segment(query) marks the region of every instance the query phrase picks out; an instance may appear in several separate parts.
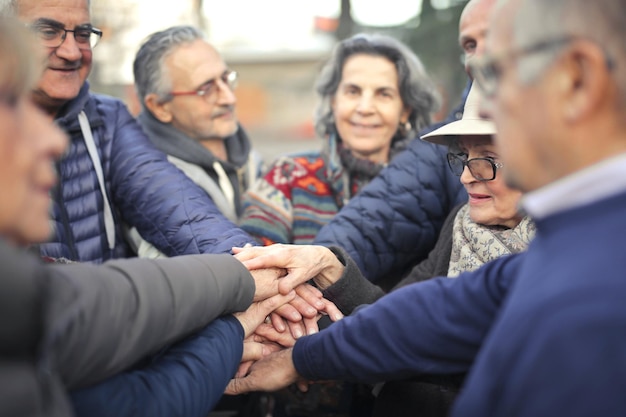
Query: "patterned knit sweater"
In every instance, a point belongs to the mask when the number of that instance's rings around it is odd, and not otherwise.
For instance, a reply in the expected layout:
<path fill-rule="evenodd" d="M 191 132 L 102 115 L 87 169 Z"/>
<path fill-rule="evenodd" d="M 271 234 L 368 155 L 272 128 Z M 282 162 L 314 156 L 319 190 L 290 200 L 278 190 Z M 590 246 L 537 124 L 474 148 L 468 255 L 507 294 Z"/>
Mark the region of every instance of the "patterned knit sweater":
<path fill-rule="evenodd" d="M 307 152 L 280 157 L 270 167 L 267 173 L 250 189 L 243 195 L 243 213 L 240 219 L 240 227 L 264 245 L 276 243 L 311 244 L 320 229 L 334 217 L 350 198 L 379 173 L 383 165 L 355 159 L 342 146 L 335 136 L 331 136 L 323 150 Z M 406 146 L 406 141 L 395 141 L 390 156 Z"/>

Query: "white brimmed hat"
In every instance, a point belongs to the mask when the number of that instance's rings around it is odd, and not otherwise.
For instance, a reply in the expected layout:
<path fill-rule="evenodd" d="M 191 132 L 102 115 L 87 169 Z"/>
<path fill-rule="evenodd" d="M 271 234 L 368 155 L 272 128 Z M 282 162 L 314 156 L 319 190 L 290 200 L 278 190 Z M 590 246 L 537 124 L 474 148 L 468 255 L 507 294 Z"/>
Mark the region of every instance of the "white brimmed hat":
<path fill-rule="evenodd" d="M 481 95 L 478 87 L 473 83 L 467 96 L 462 119 L 445 125 L 421 137 L 422 140 L 438 144 L 449 146 L 460 136 L 473 135 L 494 135 L 496 131 L 494 123 L 490 120 L 479 117 L 479 108 Z"/>

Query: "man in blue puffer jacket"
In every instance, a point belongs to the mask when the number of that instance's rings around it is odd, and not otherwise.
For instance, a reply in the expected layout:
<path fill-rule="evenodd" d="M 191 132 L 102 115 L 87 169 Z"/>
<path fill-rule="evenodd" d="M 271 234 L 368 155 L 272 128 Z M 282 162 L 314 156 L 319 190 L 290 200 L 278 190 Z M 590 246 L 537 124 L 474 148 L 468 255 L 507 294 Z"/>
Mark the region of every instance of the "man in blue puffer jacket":
<path fill-rule="evenodd" d="M 48 55 L 45 69 L 33 95 L 35 101 L 71 138 L 68 152 L 58 165 L 60 183 L 53 196 L 54 204 L 52 215 L 54 230 L 51 240 L 40 247 L 41 255 L 78 261 L 100 263 L 106 260 L 130 256 L 123 234 L 124 225 L 134 226 L 144 238 L 168 256 L 198 253 L 226 253 L 234 246 L 241 246 L 254 240 L 224 217 L 205 193 L 167 160 L 165 155 L 154 147 L 121 101 L 89 92 L 89 85 L 86 80 L 92 66 L 92 48 L 103 33 L 90 24 L 88 0 L 79 7 L 70 7 L 61 0 L 40 2 L 29 0 L 17 0 L 7 7 L 4 13 L 16 13 L 19 19 L 31 27 Z"/>
<path fill-rule="evenodd" d="M 415 139 L 404 152 L 393 160 L 386 169 L 357 195 L 317 235 L 314 243 L 326 246 L 340 246 L 348 252 L 365 276 L 371 281 L 389 289 L 413 266 L 426 257 L 434 245 L 444 220 L 453 206 L 467 201 L 467 194 L 461 185 L 446 166 L 446 148 Z M 488 19 L 496 0 L 470 0 L 463 10 L 459 24 L 459 43 L 463 51 L 465 61 L 483 53 L 485 36 L 487 32 Z M 460 119 L 471 81 L 469 81 L 462 95 L 462 102 L 443 123 L 433 126 L 420 133 L 422 135 L 446 123 Z"/>

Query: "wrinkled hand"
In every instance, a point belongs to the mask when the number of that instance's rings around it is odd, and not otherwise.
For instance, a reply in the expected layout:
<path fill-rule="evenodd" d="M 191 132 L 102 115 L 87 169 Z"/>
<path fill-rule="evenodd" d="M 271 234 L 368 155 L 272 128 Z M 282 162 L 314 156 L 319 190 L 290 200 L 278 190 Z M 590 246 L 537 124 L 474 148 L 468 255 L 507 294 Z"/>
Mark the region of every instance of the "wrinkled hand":
<path fill-rule="evenodd" d="M 272 354 L 254 363 L 250 368 L 249 372 L 245 377 L 232 379 L 226 388 L 225 393 L 229 395 L 235 395 L 255 391 L 275 391 L 296 382 L 299 378 L 292 360 L 292 349 L 290 348 Z"/>
<path fill-rule="evenodd" d="M 287 275 L 279 281 L 279 292 L 284 294 L 311 279 L 315 280 L 316 284 L 322 288 L 326 288 L 341 278 L 344 267 L 334 254 L 326 247 L 314 245 L 295 245 L 276 244 L 264 247 L 232 248 L 234 256 L 243 263 L 250 270 L 273 267 L 286 269 Z"/>
<path fill-rule="evenodd" d="M 270 313 L 285 304 L 293 300 L 296 295 L 294 290 L 286 295 L 278 294 L 258 302 L 253 302 L 247 310 L 243 312 L 233 314 L 239 321 L 244 329 L 245 337 L 250 336 L 255 330 L 265 319 Z"/>
<path fill-rule="evenodd" d="M 279 282 L 286 274 L 285 270 L 278 268 L 269 267 L 267 268 L 263 268 L 252 270 L 250 272 L 255 282 L 256 287 L 253 301 L 259 301 L 275 295 L 279 293 Z M 286 294 L 290 291 L 282 292 L 282 294 Z"/>

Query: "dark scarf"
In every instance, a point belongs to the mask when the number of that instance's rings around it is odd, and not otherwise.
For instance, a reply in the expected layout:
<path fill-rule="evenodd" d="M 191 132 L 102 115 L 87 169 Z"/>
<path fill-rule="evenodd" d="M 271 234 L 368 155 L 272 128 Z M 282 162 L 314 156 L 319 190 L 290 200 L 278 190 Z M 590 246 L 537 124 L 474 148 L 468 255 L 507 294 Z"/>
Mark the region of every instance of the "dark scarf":
<path fill-rule="evenodd" d="M 383 168 L 386 167 L 387 163 L 377 163 L 364 159 L 357 158 L 349 149 L 348 150 L 340 139 L 337 143 L 337 149 L 341 163 L 350 178 L 350 185 L 351 195 L 353 196 L 358 192 L 374 178 L 378 175 Z M 405 138 L 403 139 L 394 138 L 389 153 L 389 161 L 391 161 L 397 154 L 406 149 L 409 140 Z"/>

